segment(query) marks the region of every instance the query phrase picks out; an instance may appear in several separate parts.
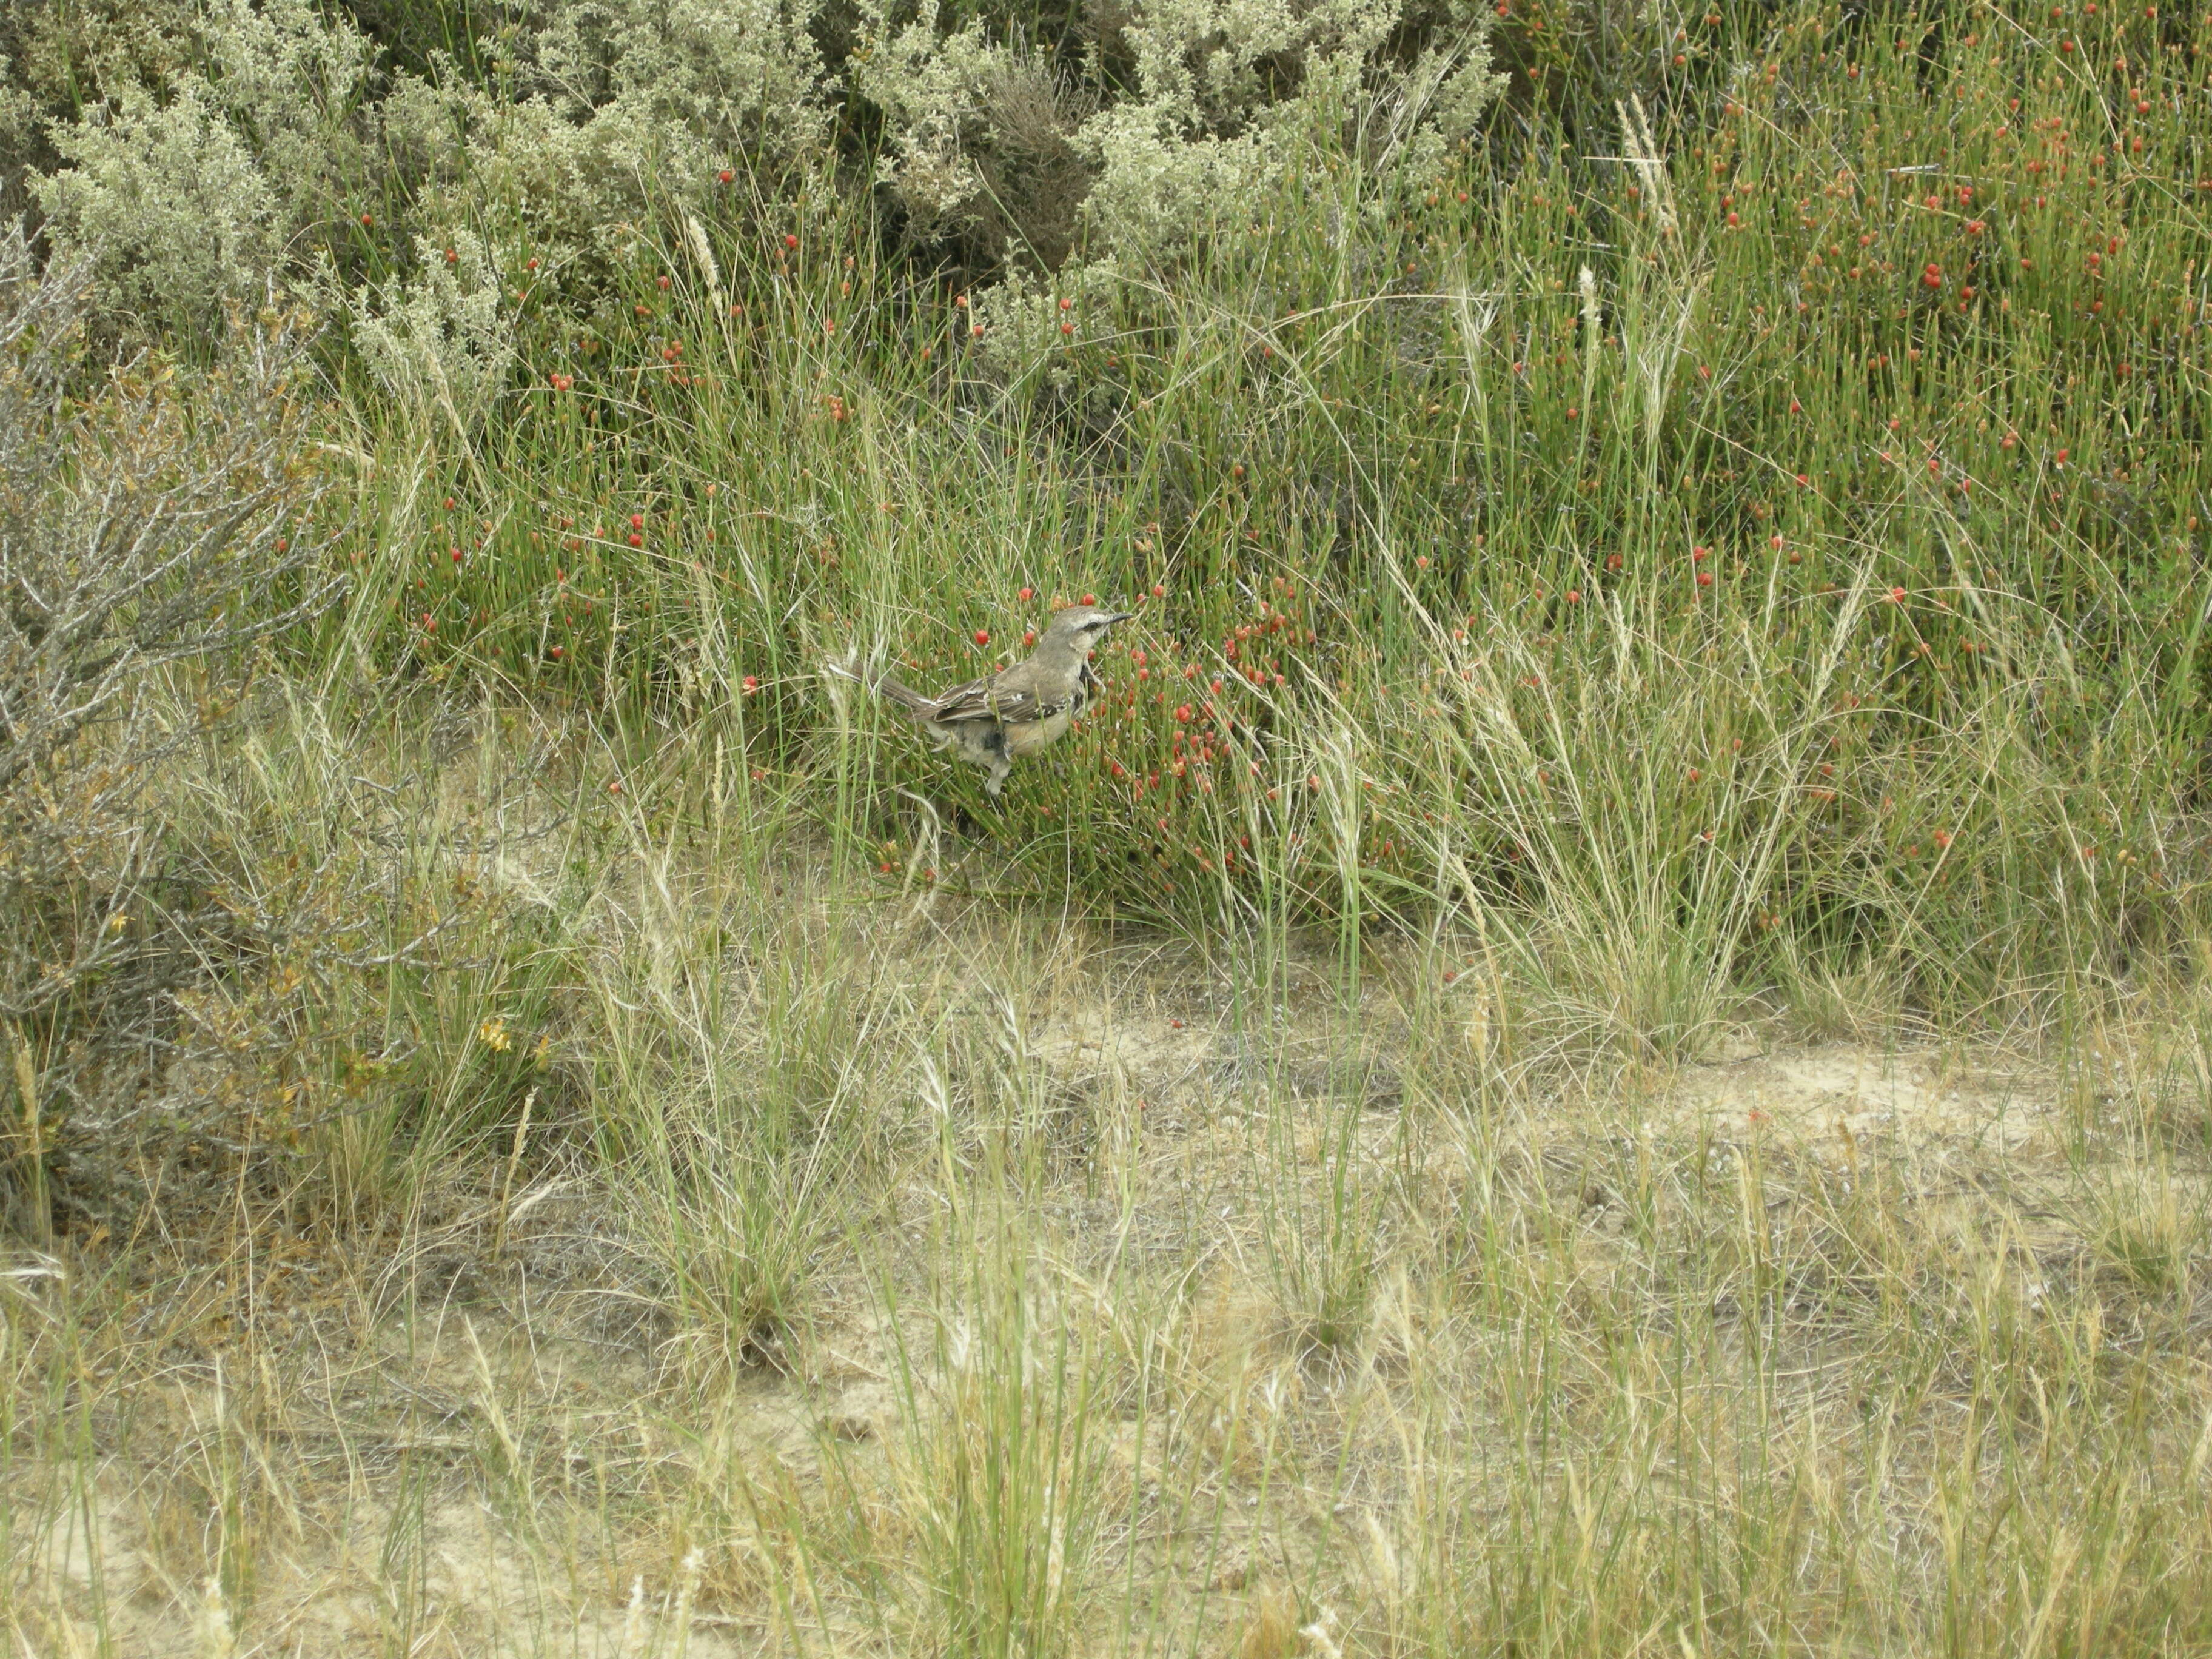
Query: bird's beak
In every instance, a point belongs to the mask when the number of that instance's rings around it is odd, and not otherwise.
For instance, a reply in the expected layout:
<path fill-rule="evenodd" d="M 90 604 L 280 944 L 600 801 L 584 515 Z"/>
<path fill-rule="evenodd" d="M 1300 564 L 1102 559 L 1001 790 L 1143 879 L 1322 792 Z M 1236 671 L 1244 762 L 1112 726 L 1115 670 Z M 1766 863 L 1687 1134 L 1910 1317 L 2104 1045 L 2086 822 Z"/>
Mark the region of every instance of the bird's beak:
<path fill-rule="evenodd" d="M 1136 613 L 1130 612 L 1111 613 L 1100 619 L 1102 625 L 1110 625 L 1134 619 Z"/>

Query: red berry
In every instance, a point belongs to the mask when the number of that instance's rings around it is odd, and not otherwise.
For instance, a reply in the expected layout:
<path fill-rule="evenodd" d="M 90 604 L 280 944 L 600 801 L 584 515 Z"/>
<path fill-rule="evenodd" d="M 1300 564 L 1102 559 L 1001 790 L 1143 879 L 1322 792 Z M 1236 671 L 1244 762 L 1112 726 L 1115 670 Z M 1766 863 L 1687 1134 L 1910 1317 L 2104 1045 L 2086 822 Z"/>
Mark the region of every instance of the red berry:
<path fill-rule="evenodd" d="M 974 635 L 975 643 L 979 647 L 987 647 L 990 641 L 990 635 L 987 630 L 978 629 Z"/>

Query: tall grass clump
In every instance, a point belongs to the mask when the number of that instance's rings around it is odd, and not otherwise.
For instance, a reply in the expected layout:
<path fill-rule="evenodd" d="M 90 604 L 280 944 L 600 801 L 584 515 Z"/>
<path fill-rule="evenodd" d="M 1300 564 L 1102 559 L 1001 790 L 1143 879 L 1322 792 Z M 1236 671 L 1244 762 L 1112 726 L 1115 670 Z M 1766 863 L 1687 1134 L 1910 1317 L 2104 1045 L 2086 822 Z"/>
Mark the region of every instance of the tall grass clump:
<path fill-rule="evenodd" d="M 1099 1589 L 1093 1555 L 1109 1500 L 1097 1405 L 1101 1364 L 1081 1309 L 1062 1305 L 1077 1287 L 1053 1282 L 1048 1257 L 1025 1250 L 1019 1228 L 989 1218 L 990 1195 L 984 1191 L 957 1224 L 963 1233 L 949 1253 L 955 1273 L 934 1295 L 921 1332 L 900 1339 L 893 1384 L 906 1428 L 890 1455 L 890 1475 L 914 1543 L 903 1571 L 917 1582 L 920 1638 L 949 1653 L 1044 1655 L 1076 1651 Z"/>
<path fill-rule="evenodd" d="M 636 1171 L 647 1198 L 637 1242 L 670 1280 L 669 1297 L 693 1335 L 679 1357 L 688 1375 L 708 1379 L 763 1362 L 786 1363 L 805 1316 L 807 1287 L 830 1258 L 840 1255 L 857 1177 L 880 1166 L 904 1116 L 884 1053 L 901 1042 L 910 1012 L 900 988 L 885 984 L 864 954 L 816 916 L 778 916 L 743 889 L 713 898 L 694 893 L 679 907 L 666 887 L 647 898 L 641 933 L 591 968 L 605 1073 L 593 1091 L 593 1133 L 605 1158 Z M 714 920 L 702 927 L 683 918 L 702 910 Z"/>

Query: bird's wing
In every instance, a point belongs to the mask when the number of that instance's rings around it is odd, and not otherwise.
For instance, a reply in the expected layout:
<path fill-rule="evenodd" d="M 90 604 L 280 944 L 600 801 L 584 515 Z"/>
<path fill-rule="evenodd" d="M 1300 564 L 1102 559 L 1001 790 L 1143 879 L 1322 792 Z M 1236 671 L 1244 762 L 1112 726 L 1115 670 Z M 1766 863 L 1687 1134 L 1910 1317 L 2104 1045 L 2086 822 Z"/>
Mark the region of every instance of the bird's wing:
<path fill-rule="evenodd" d="M 919 717 L 938 721 L 952 721 L 989 717 L 983 699 L 991 682 L 986 678 L 958 685 L 927 698 L 913 710 Z"/>
<path fill-rule="evenodd" d="M 1031 663 L 1016 665 L 997 675 L 958 686 L 939 696 L 931 718 L 941 722 L 981 720 L 1018 725 L 1044 720 L 1061 712 L 1079 699 L 1065 691 L 1042 691 Z"/>

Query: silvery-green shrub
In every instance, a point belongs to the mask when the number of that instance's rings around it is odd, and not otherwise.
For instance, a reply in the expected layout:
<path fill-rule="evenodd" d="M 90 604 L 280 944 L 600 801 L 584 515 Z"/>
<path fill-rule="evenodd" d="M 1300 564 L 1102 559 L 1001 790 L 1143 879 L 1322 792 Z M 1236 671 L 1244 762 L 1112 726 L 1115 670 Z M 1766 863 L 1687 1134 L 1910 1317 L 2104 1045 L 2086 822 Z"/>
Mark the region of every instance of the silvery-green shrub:
<path fill-rule="evenodd" d="M 214 0 L 191 20 L 195 51 L 155 91 L 125 76 L 76 115 L 19 110 L 21 89 L 0 110 L 18 125 L 43 121 L 63 163 L 31 185 L 58 250 L 94 249 L 103 308 L 152 329 L 211 336 L 225 301 L 257 298 L 275 283 L 314 276 L 362 213 L 411 194 L 419 230 L 437 255 L 493 220 L 507 241 L 527 240 L 550 267 L 578 250 L 611 248 L 660 200 L 702 191 L 732 163 L 799 157 L 821 142 L 829 106 L 807 8 L 767 0 L 664 4 L 645 0 L 555 0 L 532 26 L 502 33 L 483 73 L 438 58 L 429 75 L 374 75 L 374 45 L 349 22 L 303 0 Z M 386 283 L 370 310 L 422 320 L 437 307 L 483 362 L 481 307 L 459 305 L 438 271 L 426 267 L 404 298 Z"/>
<path fill-rule="evenodd" d="M 434 422 L 443 418 L 464 432 L 473 430 L 503 387 L 515 356 L 513 315 L 501 280 L 500 256 L 478 237 L 456 232 L 456 240 L 441 250 L 425 237 L 416 237 L 415 274 L 391 278 L 348 296 L 352 339 L 364 363 L 386 393 Z"/>
<path fill-rule="evenodd" d="M 52 239 L 64 250 L 95 249 L 104 303 L 110 312 L 195 335 L 216 330 L 223 304 L 262 296 L 310 228 L 332 219 L 365 167 L 361 131 L 372 48 L 358 32 L 301 0 L 214 0 L 199 16 L 200 64 L 173 72 L 160 95 L 129 83 L 70 122 L 50 124 L 50 137 L 66 165 L 33 186 Z"/>
<path fill-rule="evenodd" d="M 112 114 L 102 112 L 55 136 L 69 167 L 36 188 L 52 238 L 66 252 L 98 249 L 96 265 L 106 308 L 196 335 L 215 325 L 222 301 L 247 299 L 266 283 L 283 242 L 276 197 L 248 148 L 202 86 L 185 85 L 163 105 L 143 93 L 132 93 Z"/>
<path fill-rule="evenodd" d="M 1209 233 L 1249 222 L 1323 151 L 1358 162 L 1362 207 L 1382 212 L 1393 195 L 1428 188 L 1500 88 L 1487 49 L 1494 13 L 1467 0 L 1430 8 L 1413 0 L 1342 0 L 1311 6 L 1285 0 L 1139 0 L 1112 27 L 1118 50 L 1135 64 L 1134 88 L 1114 99 L 1062 100 L 1061 143 L 1079 165 L 1079 185 L 1054 180 L 1066 224 L 1057 238 L 1026 221 L 1000 162 L 1011 149 L 1038 154 L 1034 97 L 1016 110 L 1013 90 L 1046 73 L 1016 46 L 991 38 L 975 21 L 945 28 L 933 0 L 896 27 L 881 9 L 867 12 L 853 84 L 884 113 L 888 137 L 878 178 L 898 195 L 920 235 L 997 221 L 1006 228 L 1007 273 L 975 299 L 986 361 L 1004 375 L 1021 374 L 1061 339 L 1056 296 L 1097 298 L 1124 274 L 1166 272 Z M 1395 58 L 1409 34 L 1423 44 L 1409 65 Z M 1054 271 L 1048 295 L 1030 279 Z"/>
<path fill-rule="evenodd" d="M 878 179 L 902 204 L 910 241 L 944 246 L 973 269 L 1073 276 L 1071 260 L 1099 275 L 1169 270 L 1217 226 L 1245 221 L 1322 149 L 1357 159 L 1369 207 L 1432 174 L 1497 91 L 1486 45 L 1493 12 L 1468 0 L 1141 0 L 1100 20 L 1101 40 L 1088 66 L 1047 62 L 1014 33 L 951 19 L 932 0 L 911 12 L 863 3 L 849 50 L 825 62 L 826 0 L 547 0 L 478 42 L 480 58 L 431 56 L 422 72 L 378 72 L 366 37 L 307 0 L 212 0 L 191 17 L 197 52 L 155 92 L 121 84 L 49 129 L 64 164 L 34 184 L 58 248 L 96 248 L 109 311 L 210 336 L 224 302 L 371 261 L 372 283 L 348 274 L 342 291 L 365 362 L 386 391 L 419 402 L 436 367 L 459 412 L 482 407 L 509 359 L 493 265 L 521 251 L 539 260 L 535 304 L 585 311 L 608 301 L 624 261 L 684 211 L 702 212 L 727 171 L 743 175 L 748 210 L 771 208 L 830 173 L 840 97 L 881 112 Z M 1023 293 L 1007 291 L 994 358 L 1029 335 Z M 401 205 L 402 222 L 356 229 L 363 209 Z M 1133 67 L 1126 82 L 1104 75 L 1107 57 Z"/>

